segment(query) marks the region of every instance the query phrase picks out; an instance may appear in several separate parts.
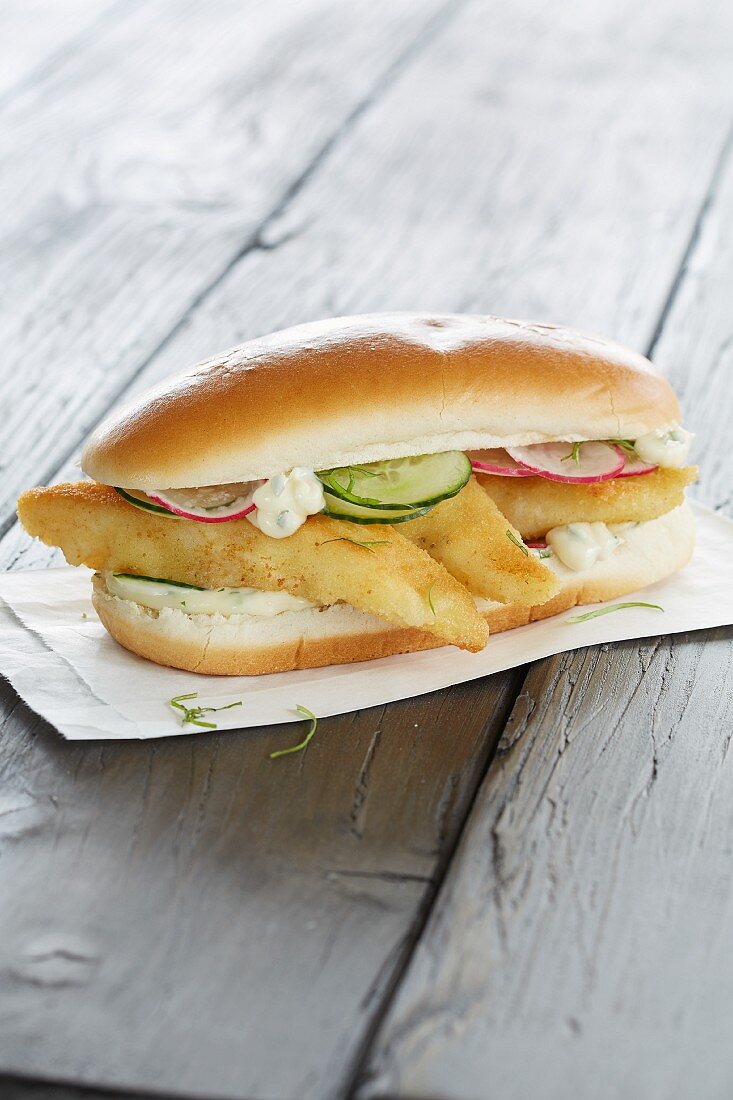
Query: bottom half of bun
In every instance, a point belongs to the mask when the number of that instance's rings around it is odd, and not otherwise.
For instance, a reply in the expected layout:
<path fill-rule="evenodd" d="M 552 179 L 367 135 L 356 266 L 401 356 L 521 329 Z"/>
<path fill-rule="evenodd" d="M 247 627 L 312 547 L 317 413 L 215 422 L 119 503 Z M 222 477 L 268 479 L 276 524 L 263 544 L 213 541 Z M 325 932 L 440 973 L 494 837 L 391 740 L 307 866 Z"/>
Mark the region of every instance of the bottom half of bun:
<path fill-rule="evenodd" d="M 441 643 L 430 633 L 394 626 L 346 604 L 284 612 L 270 619 L 246 615 L 187 615 L 178 609 L 155 611 L 108 593 L 103 576 L 94 577 L 93 604 L 103 624 L 115 640 L 130 651 L 158 663 L 208 675 L 257 675 L 367 660 L 400 653 L 436 648 Z M 499 632 L 558 614 L 576 606 L 609 600 L 632 592 L 671 575 L 689 560 L 694 546 L 694 521 L 689 507 L 685 504 L 659 518 L 638 525 L 625 532 L 623 544 L 613 555 L 582 572 L 572 572 L 553 559 L 549 562 L 562 583 L 559 593 L 547 603 L 531 607 L 477 600 L 478 607 L 493 632 Z"/>

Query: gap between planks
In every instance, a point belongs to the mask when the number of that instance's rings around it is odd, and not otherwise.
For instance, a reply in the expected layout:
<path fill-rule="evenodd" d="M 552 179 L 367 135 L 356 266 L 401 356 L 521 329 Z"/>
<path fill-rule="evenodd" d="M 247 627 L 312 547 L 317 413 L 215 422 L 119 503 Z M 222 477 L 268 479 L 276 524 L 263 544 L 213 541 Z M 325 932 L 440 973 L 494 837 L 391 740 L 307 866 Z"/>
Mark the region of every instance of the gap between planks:
<path fill-rule="evenodd" d="M 527 667 L 519 667 L 515 672 L 497 728 L 498 734 L 489 746 L 485 762 L 474 778 L 463 816 L 452 840 L 439 854 L 422 903 L 418 908 L 415 917 L 401 945 L 400 956 L 393 969 L 378 1006 L 372 1014 L 361 1043 L 353 1060 L 352 1067 L 345 1075 L 346 1083 L 342 1094 L 343 1100 L 354 1100 L 372 1051 L 376 1037 L 404 979 L 424 932 L 455 854 L 458 849 L 482 787 L 490 770 L 504 731 L 527 678 Z"/>
<path fill-rule="evenodd" d="M 667 296 L 661 309 L 655 326 L 645 351 L 647 358 L 652 358 L 662 336 L 668 318 L 673 308 L 684 282 L 690 261 L 702 234 L 706 219 L 717 197 L 733 147 L 733 122 L 723 142 L 712 173 L 709 185 L 704 195 L 685 247 L 677 270 L 671 282 Z"/>
<path fill-rule="evenodd" d="M 99 1088 L 58 1081 L 12 1075 L 0 1075 L 0 1095 L 3 1100 L 181 1100 L 170 1093 L 131 1092 L 114 1089 Z"/>

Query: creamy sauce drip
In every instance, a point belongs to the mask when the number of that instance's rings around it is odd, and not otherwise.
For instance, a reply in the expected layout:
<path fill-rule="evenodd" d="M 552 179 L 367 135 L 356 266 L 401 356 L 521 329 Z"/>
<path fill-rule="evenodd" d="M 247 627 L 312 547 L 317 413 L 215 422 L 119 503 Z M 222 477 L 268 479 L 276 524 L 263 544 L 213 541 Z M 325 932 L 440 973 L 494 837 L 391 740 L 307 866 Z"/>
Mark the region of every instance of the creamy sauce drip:
<path fill-rule="evenodd" d="M 608 559 L 621 544 L 623 540 L 611 531 L 605 523 L 601 522 L 588 523 L 578 522 L 554 528 L 547 533 L 546 540 L 560 562 L 572 571 L 581 571 L 591 568 L 597 562 Z"/>
<path fill-rule="evenodd" d="M 659 429 L 641 436 L 635 441 L 634 446 L 638 455 L 643 461 L 660 467 L 677 468 L 684 466 L 687 460 L 694 435 L 677 424 L 672 429 L 666 430 Z"/>
<path fill-rule="evenodd" d="M 273 538 L 284 538 L 290 536 L 304 523 L 308 516 L 316 514 L 324 509 L 325 501 L 322 484 L 313 471 L 303 467 L 295 467 L 289 474 L 281 473 L 269 479 L 255 491 L 252 498 L 256 510 L 246 517 L 264 533 Z"/>

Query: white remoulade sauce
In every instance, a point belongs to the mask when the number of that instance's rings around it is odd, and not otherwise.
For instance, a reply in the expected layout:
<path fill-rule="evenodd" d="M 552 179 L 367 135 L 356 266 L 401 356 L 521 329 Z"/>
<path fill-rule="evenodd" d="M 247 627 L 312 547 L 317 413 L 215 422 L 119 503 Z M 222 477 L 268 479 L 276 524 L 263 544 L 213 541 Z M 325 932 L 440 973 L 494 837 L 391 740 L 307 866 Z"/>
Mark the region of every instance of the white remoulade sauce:
<path fill-rule="evenodd" d="M 251 588 L 196 589 L 140 577 L 123 576 L 106 573 L 105 578 L 108 592 L 121 599 L 129 600 L 155 610 L 171 609 L 183 611 L 185 614 L 249 615 L 261 618 L 271 618 L 285 611 L 297 611 L 316 606 L 307 600 L 283 591 L 269 592 Z"/>
<path fill-rule="evenodd" d="M 572 571 L 582 571 L 590 568 L 599 561 L 608 559 L 621 544 L 623 540 L 609 530 L 608 526 L 602 522 L 577 522 L 554 528 L 547 533 L 546 541 L 560 562 Z"/>
<path fill-rule="evenodd" d="M 638 455 L 643 461 L 657 466 L 671 468 L 680 468 L 686 463 L 694 434 L 675 424 L 670 430 L 659 429 L 639 437 L 633 444 Z"/>
<path fill-rule="evenodd" d="M 267 535 L 274 538 L 284 538 L 290 536 L 304 523 L 308 516 L 316 514 L 324 509 L 325 501 L 322 484 L 311 469 L 296 466 L 290 473 L 277 474 L 255 490 L 252 499 L 256 510 L 248 514 L 247 519 Z"/>

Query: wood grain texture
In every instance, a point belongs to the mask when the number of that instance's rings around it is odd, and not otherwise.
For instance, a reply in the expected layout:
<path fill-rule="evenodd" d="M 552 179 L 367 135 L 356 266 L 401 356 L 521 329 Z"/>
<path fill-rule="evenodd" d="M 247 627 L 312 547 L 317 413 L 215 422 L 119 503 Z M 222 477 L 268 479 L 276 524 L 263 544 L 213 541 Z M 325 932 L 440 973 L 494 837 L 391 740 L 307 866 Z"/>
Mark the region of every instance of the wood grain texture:
<path fill-rule="evenodd" d="M 377 1046 L 361 1096 L 549 1098 L 591 1094 L 601 1100 L 620 1097 L 721 1099 L 731 1093 L 733 1066 L 727 1037 L 731 986 L 733 880 L 730 871 L 733 773 L 728 749 L 733 722 L 731 693 L 718 690 L 733 674 L 733 631 L 720 630 L 676 639 L 624 644 L 567 654 L 534 667 L 516 705 L 452 869 Z"/>
<path fill-rule="evenodd" d="M 460 850 L 365 1072 L 359 1097 L 442 1097 L 552 1100 L 589 1093 L 601 1100 L 633 1095 L 644 1100 L 723 1100 L 733 1090 L 733 1062 L 727 1031 L 733 987 L 732 763 L 729 752 L 733 723 L 733 628 L 581 651 L 543 662 L 530 671 L 467 827 Z M 700 498 L 732 515 L 730 492 L 731 350 L 733 339 L 728 297 L 733 261 L 727 228 L 733 215 L 733 166 L 726 146 L 655 348 L 655 358 L 680 391 L 687 424 L 699 433 Z"/>
<path fill-rule="evenodd" d="M 0 103 L 18 94 L 59 65 L 67 64 L 70 56 L 84 49 L 91 39 L 112 19 L 122 11 L 120 0 L 49 0 L 24 0 L 20 3 L 9 2 L 0 5 Z"/>
<path fill-rule="evenodd" d="M 306 755 L 270 761 L 267 753 L 292 742 L 296 731 L 285 727 L 183 738 L 161 743 L 103 743 L 93 747 L 64 743 L 3 689 L 0 772 L 0 866 L 4 883 L 0 930 L 0 1065 L 7 1071 L 92 1083 L 211 1096 L 321 1097 L 339 1095 L 367 1023 L 404 951 L 442 855 L 449 851 L 517 688 L 509 674 L 450 693 L 323 721 Z"/>
<path fill-rule="evenodd" d="M 733 326 L 728 315 L 733 261 L 733 240 L 729 229 L 733 206 L 733 130 L 722 152 L 720 168 L 705 206 L 677 289 L 654 353 L 679 394 L 691 428 L 698 433 L 696 456 L 701 472 L 699 484 L 693 488 L 694 494 L 709 506 L 733 517 L 733 474 L 730 455 L 730 439 L 733 420 Z"/>
<path fill-rule="evenodd" d="M 45 480 L 234 261 L 255 244 L 261 225 L 302 182 L 343 128 L 409 60 L 451 5 L 444 0 L 427 0 L 417 17 L 411 0 L 357 0 L 347 6 L 328 0 L 300 6 L 287 0 L 215 0 L 204 5 L 186 0 L 154 0 L 152 4 L 132 5 L 68 65 L 56 69 L 0 110 L 0 125 L 14 153 L 5 163 L 0 188 L 0 208 L 13 213 L 0 220 L 0 284 L 3 288 L 0 324 L 5 370 L 15 383 L 4 400 L 1 432 L 0 530 L 7 529 L 16 496 L 33 478 Z"/>

